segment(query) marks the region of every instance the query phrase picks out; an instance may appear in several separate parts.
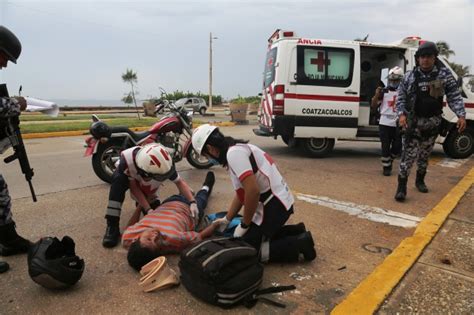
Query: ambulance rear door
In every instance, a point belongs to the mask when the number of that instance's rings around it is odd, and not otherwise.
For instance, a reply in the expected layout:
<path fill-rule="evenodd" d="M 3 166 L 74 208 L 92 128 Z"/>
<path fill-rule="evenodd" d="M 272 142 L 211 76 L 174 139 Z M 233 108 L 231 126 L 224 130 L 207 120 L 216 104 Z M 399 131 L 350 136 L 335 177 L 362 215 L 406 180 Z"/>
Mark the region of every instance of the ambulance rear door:
<path fill-rule="evenodd" d="M 357 133 L 360 95 L 360 46 L 354 42 L 340 42 L 320 40 L 310 40 L 300 39 L 297 44 L 296 55 L 296 71 L 292 85 L 296 86 L 295 93 L 285 93 L 285 115 L 294 115 L 295 119 L 294 138 L 355 138 Z"/>

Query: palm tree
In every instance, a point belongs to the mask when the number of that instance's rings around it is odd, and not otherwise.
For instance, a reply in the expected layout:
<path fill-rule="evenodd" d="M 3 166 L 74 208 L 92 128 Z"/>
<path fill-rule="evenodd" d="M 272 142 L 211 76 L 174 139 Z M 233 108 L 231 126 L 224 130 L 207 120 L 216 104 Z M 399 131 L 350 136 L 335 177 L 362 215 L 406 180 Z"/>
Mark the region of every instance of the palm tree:
<path fill-rule="evenodd" d="M 122 74 L 122 79 L 125 83 L 129 83 L 131 86 L 131 91 L 130 93 L 137 112 L 138 119 L 140 119 L 139 111 L 137 105 L 135 97 L 135 94 L 134 83 L 137 83 L 137 73 L 132 70 L 127 68 L 126 72 Z"/>
<path fill-rule="evenodd" d="M 439 41 L 435 43 L 439 51 L 439 54 L 443 56 L 447 59 L 452 55 L 456 55 L 454 51 L 450 49 L 450 47 L 448 43 L 444 41 Z"/>
<path fill-rule="evenodd" d="M 449 65 L 455 73 L 460 77 L 468 76 L 470 68 L 469 66 L 465 66 L 461 64 L 453 63 L 455 62 L 448 62 Z"/>

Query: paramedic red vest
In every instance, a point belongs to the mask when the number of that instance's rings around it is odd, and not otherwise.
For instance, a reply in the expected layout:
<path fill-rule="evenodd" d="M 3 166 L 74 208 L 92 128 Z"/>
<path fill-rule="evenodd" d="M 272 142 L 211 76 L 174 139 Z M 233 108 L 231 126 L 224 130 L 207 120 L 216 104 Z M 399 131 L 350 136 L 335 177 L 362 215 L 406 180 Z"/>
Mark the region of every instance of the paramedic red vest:
<path fill-rule="evenodd" d="M 134 161 L 134 155 L 135 157 L 134 151 L 139 149 L 139 147 L 132 147 L 121 152 L 121 156 L 126 160 L 127 168 L 124 173 L 130 178 L 132 178 L 138 181 L 140 189 L 149 200 L 153 200 L 149 197 L 155 196 L 158 200 L 159 197 L 158 194 L 158 190 L 162 183 L 162 182 L 154 180 L 146 181 L 138 174 Z M 131 197 L 135 200 L 134 196 Z"/>
<path fill-rule="evenodd" d="M 253 172 L 250 160 L 250 154 L 253 153 L 258 170 L 255 174 L 256 180 L 261 194 L 271 191 L 271 195 L 265 201 L 260 201 L 255 214 L 252 220 L 255 224 L 260 225 L 263 220 L 263 209 L 264 205 L 273 198 L 278 198 L 288 211 L 294 203 L 294 199 L 285 181 L 281 175 L 277 167 L 270 156 L 259 148 L 251 144 L 238 144 L 229 148 L 227 155 L 227 159 L 231 180 L 234 188 L 242 204 L 244 203 L 245 192 L 242 185 L 242 181 Z"/>

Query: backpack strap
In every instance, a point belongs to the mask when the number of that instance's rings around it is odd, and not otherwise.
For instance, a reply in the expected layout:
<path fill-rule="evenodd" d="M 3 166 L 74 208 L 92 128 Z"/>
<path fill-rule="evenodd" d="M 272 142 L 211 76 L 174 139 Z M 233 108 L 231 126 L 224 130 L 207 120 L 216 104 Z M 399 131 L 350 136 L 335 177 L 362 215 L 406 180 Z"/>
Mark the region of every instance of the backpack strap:
<path fill-rule="evenodd" d="M 260 300 L 262 301 L 281 308 L 285 308 L 286 306 L 285 304 L 277 302 L 266 297 L 262 297 L 261 294 L 262 295 L 281 292 L 295 289 L 297 288 L 293 285 L 288 285 L 290 286 L 282 286 L 270 287 L 263 289 L 258 290 L 253 294 L 249 296 L 245 299 L 243 303 L 247 308 L 251 308 L 256 305 L 256 303 Z"/>
<path fill-rule="evenodd" d="M 256 174 L 258 171 L 258 167 L 254 156 L 252 151 L 250 149 L 250 155 L 249 159 L 251 164 L 253 173 Z"/>

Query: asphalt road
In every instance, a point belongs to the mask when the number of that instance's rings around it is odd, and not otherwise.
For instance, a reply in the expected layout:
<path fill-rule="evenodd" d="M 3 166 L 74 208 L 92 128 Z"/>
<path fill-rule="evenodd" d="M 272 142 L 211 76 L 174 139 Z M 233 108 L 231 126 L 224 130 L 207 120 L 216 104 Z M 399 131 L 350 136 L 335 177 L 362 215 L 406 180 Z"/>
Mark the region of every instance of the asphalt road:
<path fill-rule="evenodd" d="M 416 225 L 463 176 L 473 165 L 472 161 L 453 161 L 445 158 L 440 146 L 436 146 L 426 180 L 431 192 L 427 194 L 418 193 L 414 187 L 414 175 L 409 180 L 408 197 L 406 203 L 397 203 L 393 198 L 396 187 L 396 176 L 382 177 L 379 157 L 379 144 L 364 142 L 338 142 L 331 157 L 313 160 L 298 151 L 286 147 L 280 139 L 254 137 L 251 130 L 255 125 L 222 128 L 225 134 L 249 140 L 269 153 L 274 159 L 296 197 L 295 213 L 290 220 L 293 224 L 302 221 L 314 236 L 318 257 L 314 262 L 285 265 L 268 265 L 265 270 L 264 286 L 295 284 L 298 289 L 272 297 L 288 305 L 285 311 L 260 302 L 252 311 L 241 307 L 228 312 L 243 313 L 263 313 L 288 312 L 301 313 L 328 312 L 349 293 L 406 237 L 412 234 Z M 89 158 L 82 157 L 84 137 L 26 140 L 30 162 L 35 171 L 33 181 L 38 197 L 38 203 L 32 202 L 27 185 L 19 171 L 18 163 L 1 164 L 1 171 L 8 183 L 13 199 L 14 218 L 22 235 L 32 240 L 48 235 L 61 237 L 69 234 L 76 242 L 76 252 L 86 260 L 86 270 L 79 284 L 70 290 L 62 292 L 50 292 L 36 285 L 28 277 L 25 256 L 6 257 L 13 269 L 1 275 L 0 290 L 0 313 L 179 313 L 221 313 L 220 309 L 205 304 L 195 299 L 182 287 L 146 294 L 140 291 L 138 285 L 139 275 L 128 266 L 125 257 L 126 251 L 118 247 L 111 250 L 102 248 L 101 241 L 105 227 L 104 215 L 109 187 L 94 176 Z M 209 213 L 225 209 L 233 194 L 230 181 L 224 168 L 218 166 L 215 170 L 217 182 L 208 207 Z M 187 162 L 179 162 L 177 168 L 194 189 L 199 189 L 207 171 L 193 169 Z M 127 197 L 122 215 L 122 225 L 128 220 L 133 208 L 133 202 Z M 176 192 L 173 184 L 163 186 L 163 196 Z M 177 270 L 178 256 L 170 256 L 171 267 Z"/>

